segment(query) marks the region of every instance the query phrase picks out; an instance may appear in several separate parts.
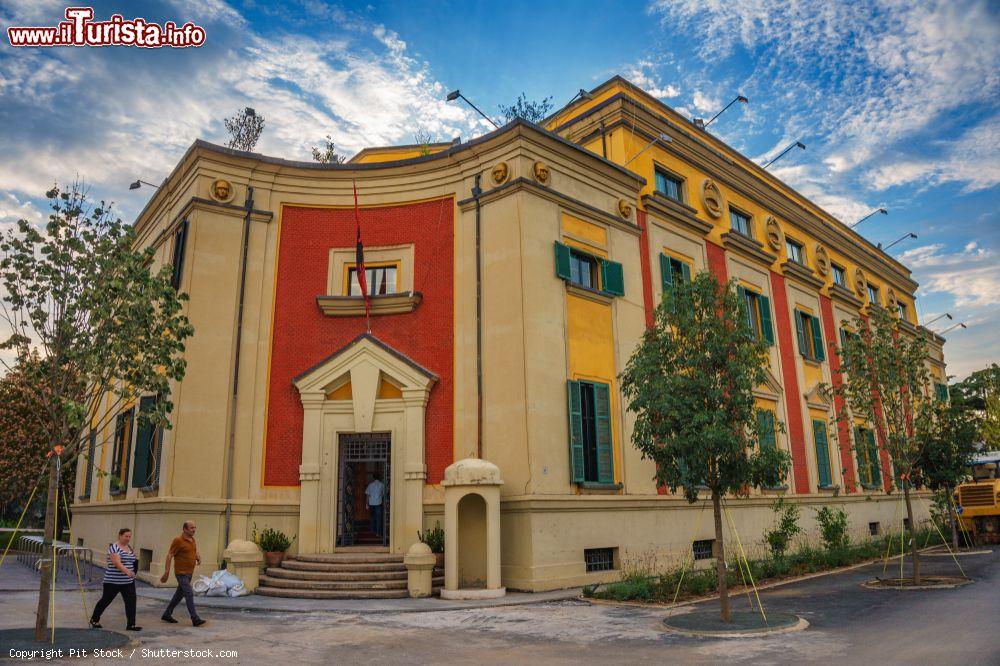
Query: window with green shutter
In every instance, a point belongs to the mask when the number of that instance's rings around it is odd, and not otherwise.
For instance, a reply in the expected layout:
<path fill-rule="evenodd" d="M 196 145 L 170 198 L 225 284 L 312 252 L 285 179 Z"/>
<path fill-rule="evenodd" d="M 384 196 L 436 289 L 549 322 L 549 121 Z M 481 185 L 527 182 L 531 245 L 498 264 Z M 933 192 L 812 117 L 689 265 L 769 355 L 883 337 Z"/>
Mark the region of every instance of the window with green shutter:
<path fill-rule="evenodd" d="M 806 312 L 795 309 L 794 314 L 797 341 L 800 355 L 810 360 L 819 361 L 825 360 L 824 346 L 820 322 L 818 318 Z"/>
<path fill-rule="evenodd" d="M 941 402 L 947 402 L 949 399 L 949 394 L 947 385 L 942 383 L 935 383 L 935 389 L 937 400 Z"/>
<path fill-rule="evenodd" d="M 133 487 L 142 488 L 150 488 L 156 485 L 158 478 L 157 466 L 158 468 L 160 432 L 158 428 L 144 419 L 140 418 L 137 432 L 135 450 L 135 460 L 132 483 Z M 140 401 L 140 413 L 155 411 L 155 405 L 157 398 L 153 396 L 145 396 Z"/>
<path fill-rule="evenodd" d="M 555 241 L 555 248 L 556 275 L 563 280 L 571 280 L 570 250 L 569 247 L 562 243 Z"/>
<path fill-rule="evenodd" d="M 613 442 L 611 421 L 610 386 L 605 383 L 569 380 L 567 384 L 568 390 L 571 476 L 574 483 L 614 484 Z"/>
<path fill-rule="evenodd" d="M 757 417 L 760 434 L 760 444 L 762 448 L 777 449 L 776 438 L 776 422 L 774 412 L 764 409 L 758 409 L 757 413 Z"/>
<path fill-rule="evenodd" d="M 680 281 L 687 282 L 691 282 L 691 268 L 689 264 L 674 257 L 672 257 L 664 253 L 660 253 L 661 283 L 664 291 Z"/>
<path fill-rule="evenodd" d="M 624 296 L 624 287 L 623 268 L 621 263 L 608 260 L 601 260 L 602 280 L 602 291 L 609 294 L 620 296 Z"/>
<path fill-rule="evenodd" d="M 124 492 L 127 486 L 134 416 L 134 407 L 116 416 L 116 421 L 113 452 L 112 457 L 110 486 L 111 492 L 116 493 Z"/>
<path fill-rule="evenodd" d="M 556 241 L 554 245 L 555 251 L 556 274 L 559 278 L 587 289 L 598 290 L 610 295 L 624 296 L 624 283 L 623 268 L 621 263 L 594 256 Z"/>
<path fill-rule="evenodd" d="M 873 431 L 867 428 L 855 427 L 855 441 L 858 460 L 859 477 L 863 486 L 873 489 L 881 484 L 881 471 L 878 450 Z"/>
<path fill-rule="evenodd" d="M 820 488 L 824 488 L 832 486 L 831 466 L 830 461 L 826 422 L 822 420 L 813 420 L 812 422 L 818 473 L 818 483 Z"/>
<path fill-rule="evenodd" d="M 90 497 L 92 488 L 94 461 L 94 456 L 96 452 L 96 447 L 97 431 L 91 430 L 89 434 L 86 459 L 86 474 L 84 488 L 84 492 L 81 499 Z"/>
<path fill-rule="evenodd" d="M 871 469 L 871 476 L 873 485 L 881 485 L 881 468 L 878 448 L 873 430 L 865 430 L 869 451 L 869 458 Z"/>
<path fill-rule="evenodd" d="M 740 302 L 744 309 L 744 313 L 753 338 L 758 340 L 762 340 L 769 345 L 774 345 L 773 322 L 769 298 L 758 292 L 746 288 L 737 284 L 737 292 Z"/>

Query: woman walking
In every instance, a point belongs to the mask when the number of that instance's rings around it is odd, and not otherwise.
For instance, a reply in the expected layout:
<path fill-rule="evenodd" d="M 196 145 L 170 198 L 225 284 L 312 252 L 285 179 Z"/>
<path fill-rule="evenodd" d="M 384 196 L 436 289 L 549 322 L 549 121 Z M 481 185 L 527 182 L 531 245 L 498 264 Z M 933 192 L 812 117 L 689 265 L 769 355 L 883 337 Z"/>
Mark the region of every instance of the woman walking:
<path fill-rule="evenodd" d="M 120 592 L 124 601 L 127 621 L 126 629 L 132 631 L 140 631 L 141 627 L 135 625 L 136 617 L 136 595 L 134 579 L 137 568 L 136 556 L 130 545 L 132 534 L 129 528 L 122 528 L 119 532 L 117 542 L 110 544 L 107 557 L 107 565 L 103 582 L 103 596 L 95 607 L 90 623 L 91 628 L 98 629 L 102 628 L 99 621 L 103 612 Z"/>

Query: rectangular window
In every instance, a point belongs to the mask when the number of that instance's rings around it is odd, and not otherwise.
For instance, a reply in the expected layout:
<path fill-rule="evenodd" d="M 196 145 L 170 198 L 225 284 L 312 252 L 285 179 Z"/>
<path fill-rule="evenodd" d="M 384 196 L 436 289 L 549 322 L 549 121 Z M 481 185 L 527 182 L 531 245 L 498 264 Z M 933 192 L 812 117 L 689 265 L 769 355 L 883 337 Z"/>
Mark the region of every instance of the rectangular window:
<path fill-rule="evenodd" d="M 91 494 L 92 486 L 94 463 L 94 456 L 96 452 L 96 447 L 97 431 L 91 430 L 89 434 L 86 458 L 86 475 L 84 487 L 84 492 L 81 498 L 89 498 Z"/>
<path fill-rule="evenodd" d="M 172 274 L 171 283 L 176 291 L 180 291 L 186 246 L 186 241 L 188 230 L 188 220 L 186 219 L 180 222 L 177 229 L 174 234 L 172 253 Z"/>
<path fill-rule="evenodd" d="M 588 289 L 598 290 L 610 295 L 620 296 L 624 294 L 624 283 L 623 268 L 621 263 L 599 258 L 556 241 L 555 245 L 556 273 L 558 277 L 569 282 Z"/>
<path fill-rule="evenodd" d="M 614 484 L 614 480 L 610 402 L 610 388 L 608 384 L 595 382 L 568 380 L 571 462 L 572 480 L 576 483 Z"/>
<path fill-rule="evenodd" d="M 869 522 L 868 526 L 869 528 L 869 532 L 871 536 L 878 536 L 880 533 L 880 523 L 876 521 L 877 522 Z"/>
<path fill-rule="evenodd" d="M 774 412 L 764 409 L 757 409 L 757 415 L 758 425 L 760 432 L 760 444 L 762 448 L 776 449 L 776 421 Z"/>
<path fill-rule="evenodd" d="M 134 418 L 134 408 L 118 415 L 116 421 L 111 471 L 111 492 L 122 492 L 127 488 L 128 472 L 128 466 L 130 458 L 133 422 Z"/>
<path fill-rule="evenodd" d="M 738 285 L 737 291 L 752 338 L 762 340 L 769 345 L 774 345 L 773 321 L 771 315 L 769 298 L 762 294 Z"/>
<path fill-rule="evenodd" d="M 804 264 L 804 250 L 803 245 L 789 238 L 786 238 L 786 245 L 788 257 L 789 260 L 799 264 Z"/>
<path fill-rule="evenodd" d="M 714 539 L 706 539 L 704 540 L 697 540 L 693 542 L 693 560 L 700 560 L 711 559 L 713 556 Z"/>
<path fill-rule="evenodd" d="M 794 316 L 797 340 L 800 353 L 804 358 L 815 361 L 825 361 L 825 355 L 821 328 L 819 319 L 808 313 L 795 309 Z"/>
<path fill-rule="evenodd" d="M 903 320 L 907 320 L 907 307 L 905 303 L 901 302 L 897 302 L 897 310 L 899 318 Z"/>
<path fill-rule="evenodd" d="M 859 475 L 862 485 L 868 488 L 876 488 L 881 482 L 881 472 L 878 451 L 873 431 L 867 428 L 855 427 L 855 447 L 857 452 Z"/>
<path fill-rule="evenodd" d="M 730 207 L 731 228 L 736 231 L 744 235 L 752 238 L 753 236 L 750 216 Z"/>
<path fill-rule="evenodd" d="M 614 569 L 614 548 L 594 548 L 584 550 L 584 555 L 586 572 L 592 572 L 609 571 Z"/>
<path fill-rule="evenodd" d="M 948 402 L 949 398 L 949 393 L 947 384 L 935 382 L 934 386 L 935 388 L 935 393 L 936 397 L 939 402 Z"/>
<path fill-rule="evenodd" d="M 868 298 L 870 303 L 875 305 L 879 305 L 881 304 L 879 292 L 879 288 L 875 286 L 869 284 L 867 288 L 868 294 Z"/>
<path fill-rule="evenodd" d="M 159 476 L 158 472 L 162 431 L 151 423 L 140 417 L 137 433 L 135 449 L 135 461 L 132 482 L 133 487 L 142 488 L 151 488 L 157 485 Z M 147 396 L 140 399 L 140 413 L 155 411 L 157 398 L 153 396 Z"/>
<path fill-rule="evenodd" d="M 813 420 L 812 423 L 816 456 L 818 476 L 818 484 L 820 488 L 828 488 L 832 486 L 831 468 L 829 454 L 829 448 L 828 444 L 826 422 L 822 420 Z"/>
<path fill-rule="evenodd" d="M 366 267 L 365 274 L 369 296 L 392 294 L 396 293 L 397 265 L 392 265 L 373 267 Z M 348 270 L 349 296 L 361 296 L 362 294 L 356 267 L 352 266 Z"/>
<path fill-rule="evenodd" d="M 660 169 L 655 169 L 655 184 L 656 190 L 667 197 L 676 201 L 683 201 L 682 192 L 683 184 L 683 180 L 672 175 Z"/>
<path fill-rule="evenodd" d="M 834 283 L 842 287 L 847 288 L 847 281 L 845 269 L 839 265 L 833 264 L 831 266 L 833 275 Z"/>
<path fill-rule="evenodd" d="M 681 281 L 686 282 L 691 282 L 691 268 L 689 264 L 671 256 L 661 253 L 660 256 L 661 282 L 664 293 L 673 285 Z"/>

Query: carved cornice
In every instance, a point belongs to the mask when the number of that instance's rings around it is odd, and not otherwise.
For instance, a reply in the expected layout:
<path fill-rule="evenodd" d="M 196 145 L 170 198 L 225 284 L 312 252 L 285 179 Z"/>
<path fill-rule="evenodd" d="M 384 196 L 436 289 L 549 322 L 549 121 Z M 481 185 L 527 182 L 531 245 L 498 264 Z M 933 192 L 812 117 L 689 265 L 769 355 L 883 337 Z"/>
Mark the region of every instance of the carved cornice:
<path fill-rule="evenodd" d="M 781 264 L 782 271 L 786 277 L 790 277 L 806 284 L 818 290 L 824 286 L 824 281 L 814 275 L 811 269 L 803 265 L 793 261 L 787 261 Z"/>
<path fill-rule="evenodd" d="M 422 300 L 422 292 L 407 292 L 399 294 L 376 295 L 369 298 L 371 315 L 387 315 L 413 312 Z M 317 304 L 325 316 L 341 317 L 354 316 L 363 316 L 365 312 L 364 299 L 360 296 L 336 296 L 325 295 L 316 297 Z"/>
<path fill-rule="evenodd" d="M 835 283 L 830 286 L 829 293 L 831 298 L 835 301 L 852 308 L 859 310 L 863 307 L 863 302 L 855 296 L 853 291 Z"/>
<path fill-rule="evenodd" d="M 697 212 L 694 208 L 657 193 L 643 195 L 641 201 L 646 210 L 669 221 L 680 225 L 702 236 L 707 235 L 713 227 L 711 223 L 697 217 Z"/>
<path fill-rule="evenodd" d="M 721 235 L 724 247 L 728 250 L 733 251 L 760 262 L 769 266 L 777 259 L 777 255 L 771 253 L 764 250 L 762 244 L 754 239 L 734 231 L 730 231 Z"/>

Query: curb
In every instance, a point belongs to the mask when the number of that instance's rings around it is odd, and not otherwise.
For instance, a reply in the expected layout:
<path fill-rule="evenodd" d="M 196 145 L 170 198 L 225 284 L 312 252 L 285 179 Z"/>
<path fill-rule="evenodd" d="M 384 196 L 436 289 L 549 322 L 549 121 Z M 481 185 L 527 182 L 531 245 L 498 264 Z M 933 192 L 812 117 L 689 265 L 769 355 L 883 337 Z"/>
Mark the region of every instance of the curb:
<path fill-rule="evenodd" d="M 898 585 L 884 584 L 878 580 L 861 582 L 860 586 L 869 589 L 876 590 L 907 591 L 912 590 L 916 591 L 923 590 L 946 589 L 952 589 L 972 584 L 976 581 L 970 578 L 962 579 L 958 577 L 954 577 L 956 581 L 948 583 L 913 585 Z"/>
<path fill-rule="evenodd" d="M 703 638 L 746 638 L 759 637 L 771 635 L 791 633 L 802 631 L 810 626 L 808 621 L 798 615 L 798 621 L 796 624 L 789 626 L 759 630 L 720 632 L 690 630 L 677 628 L 666 624 L 666 619 L 662 623 L 663 627 L 668 631 L 675 634 Z"/>

